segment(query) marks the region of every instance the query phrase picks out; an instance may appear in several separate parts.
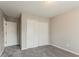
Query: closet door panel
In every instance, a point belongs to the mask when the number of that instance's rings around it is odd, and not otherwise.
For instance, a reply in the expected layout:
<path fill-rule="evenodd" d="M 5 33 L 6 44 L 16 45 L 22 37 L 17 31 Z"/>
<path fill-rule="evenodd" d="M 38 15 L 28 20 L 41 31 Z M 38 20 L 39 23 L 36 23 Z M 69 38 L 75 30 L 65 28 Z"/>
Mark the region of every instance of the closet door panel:
<path fill-rule="evenodd" d="M 39 46 L 48 45 L 48 23 L 39 21 L 37 20 L 27 20 L 27 48 L 31 48 Z"/>
<path fill-rule="evenodd" d="M 44 23 L 40 22 L 39 25 L 39 46 L 46 45 L 48 44 L 48 23 Z"/>
<path fill-rule="evenodd" d="M 39 40 L 38 35 L 38 28 L 39 30 L 38 26 L 39 28 L 38 23 L 37 21 L 34 21 L 34 38 L 33 42 L 34 40 L 33 45 L 35 47 L 39 46 L 38 45 L 38 38 Z"/>
<path fill-rule="evenodd" d="M 27 48 L 32 48 L 33 46 L 34 34 L 34 24 L 32 23 L 35 23 L 31 20 L 27 20 Z"/>

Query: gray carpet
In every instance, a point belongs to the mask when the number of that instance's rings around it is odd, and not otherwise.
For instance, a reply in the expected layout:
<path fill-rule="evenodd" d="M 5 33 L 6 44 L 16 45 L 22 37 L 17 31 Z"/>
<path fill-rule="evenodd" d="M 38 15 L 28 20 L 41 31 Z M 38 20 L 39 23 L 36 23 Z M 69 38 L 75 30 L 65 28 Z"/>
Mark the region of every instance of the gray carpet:
<path fill-rule="evenodd" d="M 42 46 L 34 48 L 32 48 L 24 50 L 20 50 L 20 48 L 21 47 L 17 46 L 6 47 L 4 52 L 1 57 L 79 57 L 76 55 L 71 53 L 60 49 L 49 45 L 45 46 Z"/>

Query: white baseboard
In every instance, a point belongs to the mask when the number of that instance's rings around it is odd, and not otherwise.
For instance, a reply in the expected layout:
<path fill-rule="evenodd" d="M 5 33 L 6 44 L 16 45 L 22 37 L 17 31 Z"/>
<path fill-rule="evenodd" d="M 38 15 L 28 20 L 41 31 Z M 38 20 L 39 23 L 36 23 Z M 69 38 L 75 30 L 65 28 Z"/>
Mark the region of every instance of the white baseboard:
<path fill-rule="evenodd" d="M 79 53 L 72 51 L 68 49 L 66 49 L 62 47 L 58 46 L 54 44 L 51 44 L 51 45 L 63 50 L 67 51 L 74 54 L 79 56 Z"/>
<path fill-rule="evenodd" d="M 4 51 L 4 49 L 3 48 L 1 52 L 0 53 L 0 57 Z"/>
<path fill-rule="evenodd" d="M 16 44 L 12 44 L 10 45 L 6 44 L 5 47 L 17 45 L 21 45 L 18 43 L 14 43 Z"/>
<path fill-rule="evenodd" d="M 26 50 L 27 49 L 34 48 L 42 46 L 51 45 L 49 44 L 44 44 L 46 45 L 41 45 L 33 47 L 27 48 L 28 47 L 22 48 L 20 49 L 22 50 Z"/>

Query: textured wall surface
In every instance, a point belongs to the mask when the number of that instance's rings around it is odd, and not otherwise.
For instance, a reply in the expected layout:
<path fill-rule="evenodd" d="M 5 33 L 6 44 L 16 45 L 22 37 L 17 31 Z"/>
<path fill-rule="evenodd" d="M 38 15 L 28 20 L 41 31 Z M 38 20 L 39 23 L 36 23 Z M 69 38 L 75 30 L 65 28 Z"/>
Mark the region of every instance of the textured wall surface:
<path fill-rule="evenodd" d="M 0 12 L 0 56 L 4 50 L 4 33 L 3 20 L 3 15 L 1 11 Z"/>
<path fill-rule="evenodd" d="M 56 17 L 51 20 L 51 28 L 50 26 L 51 30 L 51 44 L 54 45 L 58 46 L 62 48 L 67 49 L 76 53 L 79 54 L 79 8 L 74 10 L 73 10 L 63 14 Z"/>

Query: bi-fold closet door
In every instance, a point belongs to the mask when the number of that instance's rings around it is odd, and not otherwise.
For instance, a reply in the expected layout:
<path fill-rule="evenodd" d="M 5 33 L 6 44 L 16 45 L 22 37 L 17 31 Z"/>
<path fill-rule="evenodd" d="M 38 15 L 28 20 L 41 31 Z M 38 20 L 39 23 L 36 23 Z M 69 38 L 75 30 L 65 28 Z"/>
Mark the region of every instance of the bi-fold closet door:
<path fill-rule="evenodd" d="M 38 32 L 37 34 L 38 30 L 38 27 L 37 29 L 38 23 L 36 21 L 32 20 L 27 20 L 27 48 L 30 48 L 38 46 L 38 40 L 39 42 L 38 37 Z"/>
<path fill-rule="evenodd" d="M 37 20 L 27 20 L 27 37 L 26 44 L 27 48 L 31 48 L 39 46 L 48 45 L 48 22 L 45 22 Z"/>

